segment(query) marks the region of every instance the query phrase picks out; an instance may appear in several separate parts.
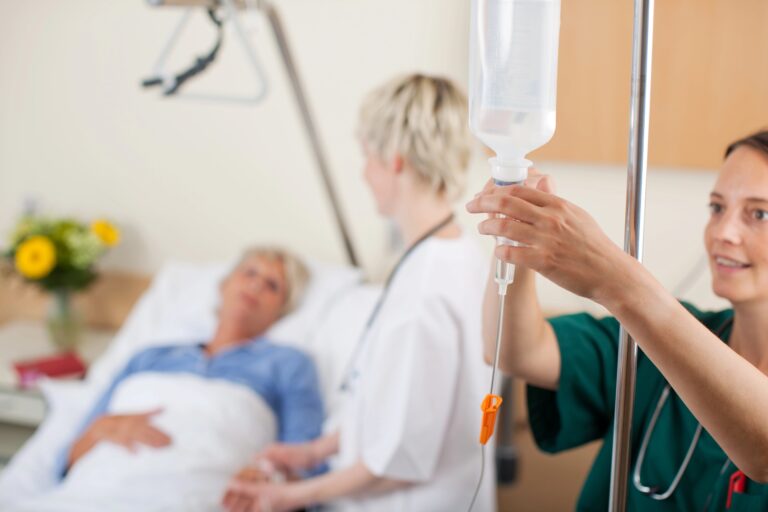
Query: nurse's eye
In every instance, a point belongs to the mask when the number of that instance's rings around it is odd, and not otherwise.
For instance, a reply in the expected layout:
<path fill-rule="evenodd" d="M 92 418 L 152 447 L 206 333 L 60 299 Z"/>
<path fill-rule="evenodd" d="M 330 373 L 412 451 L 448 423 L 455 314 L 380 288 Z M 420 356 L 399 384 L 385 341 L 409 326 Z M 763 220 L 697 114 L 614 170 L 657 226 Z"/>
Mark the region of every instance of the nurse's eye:
<path fill-rule="evenodd" d="M 724 209 L 723 205 L 719 203 L 714 202 L 710 202 L 708 206 L 708 207 L 710 211 L 711 215 L 716 215 L 722 212 Z"/>
<path fill-rule="evenodd" d="M 752 217 L 756 220 L 760 221 L 764 221 L 768 220 L 768 211 L 760 209 L 757 209 L 752 211 Z"/>

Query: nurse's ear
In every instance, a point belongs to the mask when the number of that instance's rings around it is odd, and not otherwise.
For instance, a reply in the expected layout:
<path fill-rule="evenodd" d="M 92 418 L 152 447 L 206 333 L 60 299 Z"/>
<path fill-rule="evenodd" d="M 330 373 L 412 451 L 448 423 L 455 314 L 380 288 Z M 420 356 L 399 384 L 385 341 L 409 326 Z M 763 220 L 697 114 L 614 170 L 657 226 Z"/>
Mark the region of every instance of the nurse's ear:
<path fill-rule="evenodd" d="M 404 170 L 405 164 L 403 157 L 399 154 L 395 153 L 390 160 L 389 165 L 390 170 L 396 175 L 400 175 Z"/>

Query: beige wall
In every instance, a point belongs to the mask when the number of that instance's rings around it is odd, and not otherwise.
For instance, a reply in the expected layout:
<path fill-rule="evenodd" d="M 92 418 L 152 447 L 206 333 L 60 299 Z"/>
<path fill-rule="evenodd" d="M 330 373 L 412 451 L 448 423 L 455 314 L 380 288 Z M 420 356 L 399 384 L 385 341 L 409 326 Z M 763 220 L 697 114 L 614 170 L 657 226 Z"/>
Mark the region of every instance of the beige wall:
<path fill-rule="evenodd" d="M 94 0 L 15 2 L 3 0 L 5 13 L 0 22 L 0 230 L 5 233 L 25 197 L 34 197 L 50 212 L 110 216 L 126 227 L 126 243 L 110 258 L 109 265 L 150 272 L 170 257 L 206 259 L 227 257 L 248 241 L 280 241 L 329 260 L 344 258 L 271 36 L 264 25 L 250 21 L 252 36 L 269 76 L 271 92 L 264 104 L 246 106 L 162 100 L 157 93 L 142 91 L 137 84 L 150 70 L 180 11 L 151 9 L 141 0 L 102 1 Z M 382 246 L 384 225 L 377 220 L 360 177 L 361 153 L 353 137 L 357 107 L 364 92 L 394 73 L 420 69 L 462 79 L 466 74 L 466 19 L 469 6 L 462 0 L 291 0 L 278 2 L 317 118 L 348 217 L 366 263 L 375 260 Z M 220 61 L 213 64 L 204 83 L 195 84 L 197 90 L 231 89 L 236 92 L 251 91 L 255 85 L 233 36 L 228 34 Z M 211 45 L 213 34 L 202 16 L 190 28 L 191 39 L 175 64 L 182 67 Z"/>
<path fill-rule="evenodd" d="M 140 0 L 120 1 L 87 0 L 18 2 L 2 0 L 5 14 L 0 20 L 0 232 L 5 235 L 26 198 L 34 198 L 45 211 L 114 218 L 125 230 L 125 242 L 105 261 L 107 267 L 151 274 L 167 259 L 222 260 L 252 241 L 280 242 L 322 259 L 343 261 L 344 257 L 272 40 L 258 18 L 247 20 L 270 80 L 271 92 L 265 103 L 249 106 L 163 99 L 155 92 L 142 91 L 137 84 L 147 74 L 180 13 L 173 10 L 153 10 Z M 368 269 L 379 274 L 388 240 L 388 226 L 377 218 L 360 175 L 361 155 L 354 138 L 357 105 L 365 91 L 394 73 L 415 70 L 443 73 L 465 83 L 468 2 L 461 0 L 288 0 L 278 1 L 318 122 L 356 244 Z M 702 253 L 700 230 L 706 218 L 706 196 L 713 179 L 713 173 L 655 169 L 649 177 L 647 263 L 669 288 L 674 288 Z M 541 168 L 556 175 L 561 194 L 587 207 L 620 245 L 623 241 L 625 175 L 623 167 L 539 163 Z M 230 33 L 220 58 L 191 89 L 248 92 L 256 86 Z M 192 26 L 175 64 L 182 67 L 212 43 L 212 32 L 201 17 Z M 548 309 L 572 309 L 586 304 L 550 286 L 542 285 Z M 473 165 L 471 190 L 477 190 L 487 178 L 487 167 L 479 155 Z M 701 303 L 714 303 L 704 277 L 692 293 Z M 470 227 L 476 220 L 463 218 Z"/>

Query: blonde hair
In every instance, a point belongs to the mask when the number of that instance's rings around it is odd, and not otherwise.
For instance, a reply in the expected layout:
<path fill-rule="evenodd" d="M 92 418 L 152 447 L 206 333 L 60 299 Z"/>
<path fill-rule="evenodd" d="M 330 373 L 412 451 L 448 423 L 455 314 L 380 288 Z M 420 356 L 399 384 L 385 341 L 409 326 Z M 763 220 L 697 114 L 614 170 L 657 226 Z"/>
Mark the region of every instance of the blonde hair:
<path fill-rule="evenodd" d="M 437 193 L 445 193 L 450 199 L 458 196 L 464 188 L 471 149 L 471 137 L 468 126 L 468 107 L 465 95 L 448 79 L 418 74 L 413 74 L 388 81 L 368 94 L 360 110 L 358 133 L 363 142 L 380 158 L 389 159 L 398 154 L 409 164 L 419 179 Z"/>
<path fill-rule="evenodd" d="M 261 257 L 273 261 L 278 261 L 282 264 L 286 287 L 286 297 L 285 302 L 281 311 L 281 316 L 288 314 L 296 308 L 301 301 L 307 286 L 310 275 L 308 268 L 298 256 L 287 250 L 275 247 L 267 247 L 255 246 L 245 250 L 238 265 L 249 258 L 256 257 Z"/>

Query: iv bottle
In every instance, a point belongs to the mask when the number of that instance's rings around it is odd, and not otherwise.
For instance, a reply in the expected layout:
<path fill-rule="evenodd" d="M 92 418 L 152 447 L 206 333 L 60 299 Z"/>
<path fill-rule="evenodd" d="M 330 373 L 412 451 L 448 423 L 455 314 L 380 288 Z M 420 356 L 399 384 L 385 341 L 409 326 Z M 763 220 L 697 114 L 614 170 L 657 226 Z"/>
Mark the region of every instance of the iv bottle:
<path fill-rule="evenodd" d="M 528 153 L 547 143 L 554 134 L 556 122 L 557 63 L 560 19 L 560 0 L 472 0 L 470 39 L 469 116 L 471 131 L 497 155 L 490 160 L 492 175 L 499 185 L 519 183 L 526 179 L 531 162 L 525 158 Z"/>

